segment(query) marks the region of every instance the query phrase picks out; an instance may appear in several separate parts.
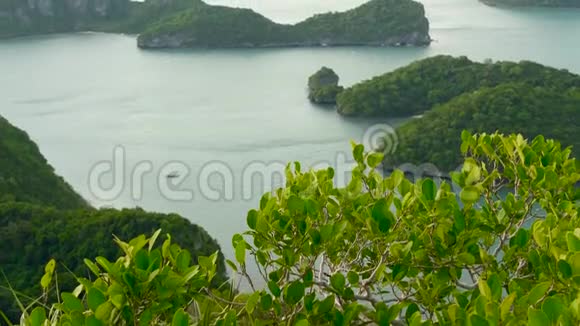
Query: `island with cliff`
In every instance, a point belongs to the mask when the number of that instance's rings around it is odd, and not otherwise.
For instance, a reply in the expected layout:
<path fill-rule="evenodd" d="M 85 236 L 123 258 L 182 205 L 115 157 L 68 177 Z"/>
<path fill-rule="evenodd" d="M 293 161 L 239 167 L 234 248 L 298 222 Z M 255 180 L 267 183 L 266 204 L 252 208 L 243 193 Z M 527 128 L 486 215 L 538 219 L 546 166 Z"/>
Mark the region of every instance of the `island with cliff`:
<path fill-rule="evenodd" d="M 138 47 L 143 48 L 235 48 L 349 46 L 421 46 L 430 44 L 429 25 L 423 5 L 412 0 L 371 0 L 360 6 L 347 11 L 319 14 L 293 25 L 279 24 L 249 9 L 209 5 L 199 0 L 148 0 L 141 2 L 126 0 L 71 0 L 67 1 L 51 0 L 0 0 L 0 38 L 41 34 L 90 31 L 138 34 Z"/>

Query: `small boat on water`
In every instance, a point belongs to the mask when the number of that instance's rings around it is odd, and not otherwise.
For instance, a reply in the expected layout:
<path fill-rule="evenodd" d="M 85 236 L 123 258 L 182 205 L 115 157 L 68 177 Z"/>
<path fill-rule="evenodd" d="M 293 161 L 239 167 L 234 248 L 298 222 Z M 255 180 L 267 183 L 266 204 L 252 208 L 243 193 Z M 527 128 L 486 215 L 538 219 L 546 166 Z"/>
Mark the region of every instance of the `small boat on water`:
<path fill-rule="evenodd" d="M 166 178 L 171 179 L 178 178 L 180 176 L 177 172 L 173 172 L 169 174 L 166 177 Z"/>

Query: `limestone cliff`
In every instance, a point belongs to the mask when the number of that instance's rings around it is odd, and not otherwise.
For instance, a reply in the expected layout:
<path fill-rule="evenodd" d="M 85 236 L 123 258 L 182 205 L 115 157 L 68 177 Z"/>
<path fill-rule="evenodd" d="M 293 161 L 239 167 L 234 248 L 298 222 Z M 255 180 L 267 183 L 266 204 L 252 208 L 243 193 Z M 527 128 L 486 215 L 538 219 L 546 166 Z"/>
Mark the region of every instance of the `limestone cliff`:
<path fill-rule="evenodd" d="M 196 1 L 191 8 L 183 11 L 154 23 L 139 36 L 138 45 L 143 48 L 163 48 L 182 47 L 205 48 L 247 48 L 313 46 L 415 46 L 428 45 L 431 41 L 429 34 L 429 24 L 422 4 L 411 0 L 371 0 L 359 7 L 343 12 L 316 15 L 295 25 L 278 24 L 252 10 L 210 5 Z"/>

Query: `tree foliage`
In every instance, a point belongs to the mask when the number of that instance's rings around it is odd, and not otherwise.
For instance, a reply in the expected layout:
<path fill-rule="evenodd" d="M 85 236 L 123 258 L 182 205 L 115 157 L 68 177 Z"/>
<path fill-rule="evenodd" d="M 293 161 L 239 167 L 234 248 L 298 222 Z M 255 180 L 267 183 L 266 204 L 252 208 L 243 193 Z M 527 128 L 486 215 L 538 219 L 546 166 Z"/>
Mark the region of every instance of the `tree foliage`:
<path fill-rule="evenodd" d="M 563 92 L 570 89 L 580 87 L 580 77 L 567 71 L 552 68 L 528 61 L 516 62 L 481 63 L 470 61 L 467 57 L 436 56 L 418 61 L 389 73 L 355 85 L 341 93 L 337 99 L 338 113 L 349 116 L 381 116 L 390 117 L 419 115 L 431 109 L 438 104 L 444 104 L 457 96 L 475 91 L 483 87 L 494 87 L 501 84 L 515 82 L 524 84 L 530 87 L 541 87 Z"/>
<path fill-rule="evenodd" d="M 383 159 L 380 153 L 365 153 L 362 145 L 354 145 L 353 152 L 357 164 L 347 188 L 336 188 L 333 169 L 303 172 L 298 163 L 287 168 L 287 186 L 263 197 L 258 208 L 247 213 L 248 231 L 233 237 L 237 263 L 229 262 L 234 271 L 253 285 L 258 281 L 247 276 L 247 266 L 255 260 L 265 286 L 231 299 L 232 291 L 223 296 L 208 287 L 212 259 L 200 259 L 200 266 L 182 270 L 199 270 L 193 281 L 167 299 L 167 309 L 144 319 L 150 301 L 137 301 L 126 314 L 124 305 L 115 306 L 112 287 L 117 286 L 129 303 L 143 292 L 133 292 L 134 284 L 154 292 L 147 298 L 157 298 L 161 291 L 146 281 L 175 274 L 175 281 L 181 284 L 184 275 L 176 264 L 180 251 L 162 250 L 162 267 L 156 263 L 158 255 L 143 249 L 147 242 L 143 236 L 132 241 L 114 267 L 97 259 L 96 273 L 105 284 L 91 300 L 91 289 L 98 285 L 81 283 L 80 291 L 65 295 L 49 316 L 80 316 L 94 325 L 107 324 L 109 320 L 137 322 L 133 311 L 142 312 L 138 321 L 168 320 L 167 312 L 173 313 L 172 325 L 206 324 L 219 325 L 251 324 L 328 325 L 406 324 L 412 325 L 577 325 L 580 321 L 580 192 L 575 186 L 580 179 L 577 161 L 570 157 L 571 149 L 562 149 L 559 143 L 540 136 L 529 142 L 520 135 L 482 134 L 477 136 L 463 132 L 461 149 L 465 159 L 462 170 L 453 174 L 453 184 L 425 178 L 412 184 L 399 170 L 384 178 L 375 169 Z M 32 307 L 25 320 L 46 316 L 46 310 Z M 178 300 L 183 295 L 191 296 L 191 307 Z M 127 279 L 118 282 L 118 270 L 128 273 Z M 132 274 L 141 281 L 132 283 Z"/>
<path fill-rule="evenodd" d="M 101 256 L 112 261 L 122 252 L 112 240 L 112 235 L 128 240 L 141 234 L 150 234 L 160 228 L 172 234 L 174 242 L 189 250 L 192 263 L 197 264 L 199 256 L 208 256 L 221 250 L 216 241 L 202 228 L 177 215 L 149 213 L 139 209 L 116 210 L 112 209 L 65 211 L 22 203 L 0 204 L 0 268 L 5 275 L 0 280 L 0 309 L 15 319 L 18 309 L 10 293 L 7 282 L 22 295 L 19 299 L 25 304 L 30 304 L 29 298 L 40 292 L 39 285 L 30 280 L 39 280 L 43 272 L 43 265 L 52 258 L 67 269 L 59 267 L 59 284 L 62 291 L 73 291 L 75 282 L 68 270 L 80 277 L 88 277 L 88 272 L 82 260 L 87 257 Z M 215 267 L 216 282 L 222 282 L 227 278 L 223 256 L 219 253 Z"/>
<path fill-rule="evenodd" d="M 154 23 L 139 36 L 139 45 L 143 47 L 226 47 L 316 46 L 325 45 L 390 45 L 407 42 L 412 45 L 429 44 L 429 24 L 426 18 L 423 4 L 410 0 L 372 0 L 347 12 L 320 14 L 294 25 L 278 24 L 249 9 L 236 8 L 208 5 L 202 2 L 195 2 L 191 8 Z M 163 39 L 172 41 L 157 43 Z"/>

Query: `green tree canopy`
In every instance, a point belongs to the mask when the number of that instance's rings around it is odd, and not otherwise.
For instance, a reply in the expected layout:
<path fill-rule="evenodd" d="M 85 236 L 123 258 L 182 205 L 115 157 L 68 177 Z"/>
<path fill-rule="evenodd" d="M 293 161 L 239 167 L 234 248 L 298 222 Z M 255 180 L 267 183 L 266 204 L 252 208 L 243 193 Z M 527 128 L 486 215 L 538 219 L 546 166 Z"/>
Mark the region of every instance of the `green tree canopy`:
<path fill-rule="evenodd" d="M 533 87 L 541 87 L 563 92 L 573 88 L 580 88 L 580 77 L 567 71 L 548 67 L 528 61 L 515 62 L 480 63 L 471 61 L 465 57 L 436 56 L 418 61 L 394 71 L 357 84 L 345 90 L 337 97 L 338 113 L 348 116 L 372 116 L 391 117 L 419 115 L 431 109 L 438 104 L 443 104 L 460 95 L 472 92 L 483 87 L 492 87 L 507 83 L 517 82 Z"/>
<path fill-rule="evenodd" d="M 354 145 L 353 152 L 357 164 L 347 188 L 337 188 L 333 183 L 334 170 L 302 171 L 298 163 L 287 168 L 287 186 L 262 197 L 259 208 L 248 213 L 247 220 L 249 230 L 233 237 L 237 263 L 229 262 L 233 269 L 253 285 L 257 280 L 248 276 L 247 266 L 255 260 L 264 286 L 246 294 L 227 293 L 223 296 L 209 287 L 213 258 L 201 259 L 198 267 L 177 263 L 181 251 L 163 249 L 163 254 L 142 248 L 143 253 L 132 255 L 151 241 L 144 236 L 120 245 L 128 253 L 113 264 L 101 259 L 87 263 L 98 278 L 94 283 L 82 282 L 77 292 L 61 294 L 65 305 L 56 305 L 47 318 L 53 322 L 73 320 L 92 325 L 105 325 L 114 320 L 116 324 L 126 325 L 155 320 L 168 321 L 167 311 L 173 312 L 172 325 L 234 325 L 238 324 L 339 325 L 398 324 L 423 325 L 577 325 L 580 321 L 580 192 L 575 185 L 580 179 L 579 167 L 569 149 L 562 149 L 559 143 L 539 136 L 530 142 L 520 135 L 482 134 L 477 136 L 464 131 L 461 149 L 465 159 L 462 170 L 453 174 L 453 184 L 427 179 L 409 182 L 399 170 L 385 178 L 375 170 L 382 160 L 381 153 L 364 153 L 363 145 Z M 143 280 L 165 280 L 173 271 L 177 284 L 183 284 L 184 291 L 172 293 L 156 311 L 148 312 L 149 304 L 161 294 L 156 282 L 128 282 L 119 277 L 119 271 Z M 23 315 L 27 321 L 46 319 L 47 310 L 40 306 Z M 196 270 L 191 282 L 184 281 L 184 271 Z M 146 290 L 148 300 L 140 300 L 143 286 Z M 160 265 L 150 258 L 162 256 Z M 123 300 L 116 300 L 113 294 L 120 292 Z M 52 268 L 50 262 L 45 271 L 50 275 Z"/>

